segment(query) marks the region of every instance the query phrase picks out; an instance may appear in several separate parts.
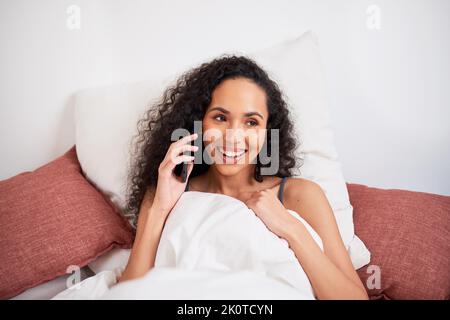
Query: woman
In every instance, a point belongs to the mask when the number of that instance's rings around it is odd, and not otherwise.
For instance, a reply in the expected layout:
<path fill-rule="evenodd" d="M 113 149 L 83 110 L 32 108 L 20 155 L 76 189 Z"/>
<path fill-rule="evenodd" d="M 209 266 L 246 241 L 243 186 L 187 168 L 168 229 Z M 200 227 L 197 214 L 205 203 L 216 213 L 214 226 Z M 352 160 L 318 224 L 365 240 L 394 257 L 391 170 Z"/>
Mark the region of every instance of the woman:
<path fill-rule="evenodd" d="M 280 89 L 254 61 L 246 57 L 225 55 L 191 70 L 178 79 L 175 85 L 168 88 L 159 104 L 150 109 L 140 122 L 137 144 L 138 155 L 130 174 L 131 181 L 128 202 L 128 211 L 138 217 L 136 236 L 128 263 L 119 281 L 124 281 L 140 277 L 154 267 L 156 252 L 166 219 L 183 192 L 187 190 L 223 194 L 241 200 L 261 219 L 270 231 L 286 240 L 306 273 L 318 299 L 368 299 L 367 293 L 352 265 L 351 261 L 341 238 L 333 212 L 324 193 L 319 185 L 309 180 L 291 177 L 297 162 L 294 155 L 296 141 L 293 136 L 293 125 Z M 218 139 L 202 142 L 213 163 L 193 163 L 194 157 L 184 153 L 198 151 L 198 147 L 191 144 L 198 136 L 195 132 L 173 143 L 170 138 L 173 131 L 180 128 L 194 132 L 194 121 L 202 121 L 202 129 L 204 133 L 212 131 L 221 133 Z M 265 141 L 268 150 L 271 151 L 271 133 L 273 129 L 277 130 L 279 140 L 278 169 L 275 175 L 262 175 L 262 170 L 271 164 L 261 164 L 260 153 Z M 295 211 L 312 226 L 322 239 L 324 250 L 322 251 L 301 222 L 290 215 L 286 209 Z M 175 166 L 183 162 L 188 162 L 188 178 L 186 182 L 174 173 Z M 250 133 L 257 132 L 256 139 L 250 139 Z"/>

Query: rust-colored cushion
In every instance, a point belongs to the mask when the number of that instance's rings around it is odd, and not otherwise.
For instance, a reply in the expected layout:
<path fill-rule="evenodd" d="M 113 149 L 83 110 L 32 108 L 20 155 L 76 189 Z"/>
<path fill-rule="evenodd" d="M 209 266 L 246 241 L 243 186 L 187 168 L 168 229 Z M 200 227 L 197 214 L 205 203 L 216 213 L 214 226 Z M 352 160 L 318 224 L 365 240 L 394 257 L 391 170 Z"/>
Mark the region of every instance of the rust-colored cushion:
<path fill-rule="evenodd" d="M 388 190 L 348 183 L 347 186 L 354 214 L 355 232 L 364 242 L 371 253 L 371 263 L 357 271 L 365 286 L 369 285 L 368 293 L 371 299 L 450 299 L 450 196 L 446 196 L 427 193 L 393 189 Z M 379 267 L 380 280 L 378 289 L 375 277 L 377 273 L 377 267 Z"/>
<path fill-rule="evenodd" d="M 78 162 L 75 145 L 64 155 L 32 172 L 26 172 L 0 182 L 0 298 L 5 299 L 15 296 L 27 289 L 65 274 L 70 265 L 84 266 L 100 255 L 115 247 L 130 248 L 134 237 L 132 229 L 107 198 L 84 178 Z"/>

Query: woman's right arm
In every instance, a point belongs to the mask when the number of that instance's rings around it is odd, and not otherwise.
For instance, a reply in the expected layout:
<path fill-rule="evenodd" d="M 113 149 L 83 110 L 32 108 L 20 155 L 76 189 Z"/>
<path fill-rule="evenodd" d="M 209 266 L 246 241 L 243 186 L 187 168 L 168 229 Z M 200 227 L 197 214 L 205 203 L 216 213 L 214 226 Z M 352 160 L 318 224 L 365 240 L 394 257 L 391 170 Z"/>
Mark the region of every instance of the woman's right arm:
<path fill-rule="evenodd" d="M 140 210 L 136 235 L 127 266 L 121 276 L 119 282 L 136 278 L 143 276 L 149 270 L 154 267 L 154 263 L 159 242 L 166 218 L 168 214 L 165 210 L 157 206 L 153 206 L 153 192 L 149 188 L 144 197 Z"/>
<path fill-rule="evenodd" d="M 147 188 L 147 189 L 140 207 L 136 235 L 127 265 L 119 279 L 118 282 L 134 279 L 145 275 L 150 269 L 154 267 L 157 250 L 165 222 L 171 210 L 185 189 L 188 180 L 182 182 L 180 177 L 175 176 L 173 172 L 176 165 L 184 161 L 189 162 L 188 167 L 188 178 L 192 171 L 194 156 L 180 155 L 186 151 L 195 151 L 199 148 L 190 144 L 190 142 L 198 137 L 195 133 L 179 140 L 171 144 L 165 156 L 158 169 L 158 180 L 156 188 L 152 187 Z"/>

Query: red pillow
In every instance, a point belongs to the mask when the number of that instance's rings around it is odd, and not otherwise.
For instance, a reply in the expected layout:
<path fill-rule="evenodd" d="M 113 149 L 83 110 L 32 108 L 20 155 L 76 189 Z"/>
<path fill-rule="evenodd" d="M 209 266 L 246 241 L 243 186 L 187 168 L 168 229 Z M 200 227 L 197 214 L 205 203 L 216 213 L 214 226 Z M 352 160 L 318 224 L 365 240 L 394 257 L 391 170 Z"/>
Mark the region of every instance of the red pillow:
<path fill-rule="evenodd" d="M 363 241 L 371 253 L 371 263 L 357 271 L 365 285 L 370 276 L 369 283 L 376 287 L 375 276 L 377 272 L 372 266 L 378 266 L 380 273 L 380 287 L 368 289 L 369 296 L 373 299 L 450 299 L 450 196 L 445 196 L 427 193 L 393 189 L 388 190 L 370 187 L 358 184 L 347 184 L 354 215 L 355 232 Z"/>
<path fill-rule="evenodd" d="M 133 230 L 108 199 L 86 180 L 82 173 L 77 157 L 75 145 L 62 156 L 32 172 L 26 172 L 0 182 L 0 298 L 4 299 L 15 296 L 27 289 L 65 274 L 69 265 L 85 266 L 100 255 L 115 247 L 130 248 L 134 238 Z"/>

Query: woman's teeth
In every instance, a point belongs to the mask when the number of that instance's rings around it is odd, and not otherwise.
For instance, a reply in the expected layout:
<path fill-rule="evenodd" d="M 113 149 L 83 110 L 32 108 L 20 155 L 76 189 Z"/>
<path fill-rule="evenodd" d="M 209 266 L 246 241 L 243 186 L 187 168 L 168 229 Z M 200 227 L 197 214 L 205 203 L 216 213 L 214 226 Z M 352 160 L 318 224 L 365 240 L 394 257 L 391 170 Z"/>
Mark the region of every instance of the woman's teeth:
<path fill-rule="evenodd" d="M 219 152 L 229 158 L 235 159 L 240 157 L 247 152 L 245 151 L 247 150 L 243 149 L 236 151 L 238 152 L 226 151 L 222 148 L 218 148 Z"/>

